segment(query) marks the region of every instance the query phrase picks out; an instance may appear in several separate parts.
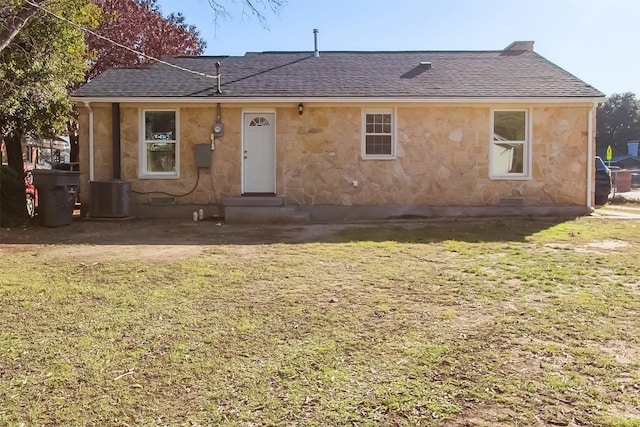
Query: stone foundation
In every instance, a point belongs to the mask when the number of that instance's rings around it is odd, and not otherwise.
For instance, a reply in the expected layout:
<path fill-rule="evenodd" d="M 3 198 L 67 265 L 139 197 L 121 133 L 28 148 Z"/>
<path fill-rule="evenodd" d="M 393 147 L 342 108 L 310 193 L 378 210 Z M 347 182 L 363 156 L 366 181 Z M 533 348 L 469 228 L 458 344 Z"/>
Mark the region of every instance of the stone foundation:
<path fill-rule="evenodd" d="M 468 207 L 461 206 L 389 205 L 385 206 L 375 205 L 348 206 L 328 205 L 302 206 L 289 205 L 280 207 L 270 206 L 231 206 L 224 209 L 218 205 L 184 205 L 154 206 L 147 204 L 136 204 L 131 207 L 133 216 L 144 218 L 183 218 L 190 221 L 193 213 L 203 209 L 205 218 L 231 223 L 267 224 L 284 223 L 311 223 L 410 219 L 461 218 L 486 217 L 524 218 L 531 217 L 550 217 L 573 218 L 592 213 L 586 207 L 574 206 L 528 206 L 516 207 L 502 206 Z M 225 212 L 229 218 L 224 218 Z"/>

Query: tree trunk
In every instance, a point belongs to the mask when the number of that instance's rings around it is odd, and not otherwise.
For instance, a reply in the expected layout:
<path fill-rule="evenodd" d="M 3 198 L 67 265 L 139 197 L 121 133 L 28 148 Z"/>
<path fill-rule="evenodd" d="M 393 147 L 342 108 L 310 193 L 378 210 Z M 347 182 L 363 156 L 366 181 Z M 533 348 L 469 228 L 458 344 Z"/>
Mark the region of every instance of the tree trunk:
<path fill-rule="evenodd" d="M 3 139 L 6 147 L 8 166 L 14 170 L 18 177 L 24 178 L 24 168 L 22 148 L 21 142 L 22 136 L 21 132 L 17 131 L 3 135 Z M 8 199 L 5 199 L 3 204 L 8 203 L 12 206 L 3 205 L 3 210 L 5 215 L 10 212 L 16 217 L 23 220 L 27 220 L 26 197 L 24 181 L 22 179 L 22 184 L 12 188 L 11 194 L 8 195 Z"/>
<path fill-rule="evenodd" d="M 79 146 L 78 123 L 77 119 L 78 117 L 78 112 L 76 107 L 74 106 L 72 110 L 72 115 L 67 124 L 68 135 L 70 144 L 70 163 L 79 163 Z"/>
<path fill-rule="evenodd" d="M 15 170 L 19 175 L 24 175 L 24 164 L 22 148 L 21 141 L 22 137 L 22 133 L 18 131 L 14 131 L 3 136 L 6 147 L 7 157 L 8 166 Z"/>

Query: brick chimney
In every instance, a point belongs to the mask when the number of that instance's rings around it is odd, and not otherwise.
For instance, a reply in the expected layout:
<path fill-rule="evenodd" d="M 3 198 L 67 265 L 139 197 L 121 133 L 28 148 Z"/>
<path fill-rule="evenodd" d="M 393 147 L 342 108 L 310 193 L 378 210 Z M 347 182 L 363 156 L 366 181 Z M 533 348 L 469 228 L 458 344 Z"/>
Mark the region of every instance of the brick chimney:
<path fill-rule="evenodd" d="M 534 49 L 534 41 L 514 41 L 508 46 L 503 50 L 507 51 L 533 51 Z"/>

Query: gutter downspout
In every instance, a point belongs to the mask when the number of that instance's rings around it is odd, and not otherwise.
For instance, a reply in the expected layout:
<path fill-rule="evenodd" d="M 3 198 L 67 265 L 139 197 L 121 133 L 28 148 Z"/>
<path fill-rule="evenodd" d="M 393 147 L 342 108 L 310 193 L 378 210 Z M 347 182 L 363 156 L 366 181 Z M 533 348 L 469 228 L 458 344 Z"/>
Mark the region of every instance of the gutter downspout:
<path fill-rule="evenodd" d="M 89 112 L 89 181 L 94 181 L 95 176 L 94 169 L 94 113 L 90 105 L 90 101 L 84 101 L 85 105 Z"/>
<path fill-rule="evenodd" d="M 594 212 L 595 210 L 591 203 L 592 199 L 593 184 L 594 154 L 593 150 L 594 146 L 594 133 L 593 129 L 595 112 L 596 113 L 597 104 L 595 101 L 592 107 L 589 111 L 588 116 L 588 142 L 587 187 L 587 199 L 586 207 L 589 214 Z"/>

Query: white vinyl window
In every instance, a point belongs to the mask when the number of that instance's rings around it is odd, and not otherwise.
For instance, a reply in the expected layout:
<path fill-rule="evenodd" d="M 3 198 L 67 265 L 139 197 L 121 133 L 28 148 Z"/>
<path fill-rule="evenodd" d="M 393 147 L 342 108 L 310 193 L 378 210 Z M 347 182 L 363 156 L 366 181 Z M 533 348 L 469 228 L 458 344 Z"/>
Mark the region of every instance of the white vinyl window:
<path fill-rule="evenodd" d="M 490 173 L 492 179 L 521 179 L 530 177 L 530 155 L 531 157 L 529 122 L 529 112 L 525 110 L 493 110 L 491 122 Z"/>
<path fill-rule="evenodd" d="M 140 178 L 179 178 L 179 163 L 178 114 L 178 110 L 142 110 L 142 130 L 140 156 Z"/>
<path fill-rule="evenodd" d="M 391 159 L 395 158 L 395 120 L 393 110 L 367 110 L 363 112 L 363 129 L 362 152 L 362 157 L 366 159 Z"/>

